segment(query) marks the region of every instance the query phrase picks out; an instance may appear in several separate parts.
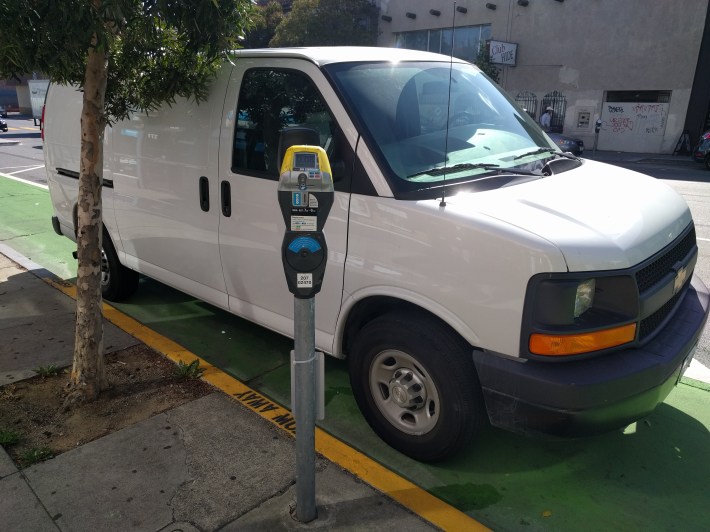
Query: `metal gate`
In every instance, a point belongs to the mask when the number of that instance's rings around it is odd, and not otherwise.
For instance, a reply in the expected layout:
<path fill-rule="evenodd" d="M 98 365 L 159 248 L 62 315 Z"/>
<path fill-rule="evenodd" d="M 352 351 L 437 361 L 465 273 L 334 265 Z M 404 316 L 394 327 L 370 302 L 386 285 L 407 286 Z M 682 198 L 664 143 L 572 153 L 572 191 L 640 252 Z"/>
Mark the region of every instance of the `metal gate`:
<path fill-rule="evenodd" d="M 545 95 L 542 100 L 542 104 L 540 110 L 540 116 L 550 106 L 553 110 L 553 114 L 550 128 L 552 132 L 561 133 L 563 132 L 563 128 L 566 109 L 566 97 L 561 93 L 556 90 Z"/>
<path fill-rule="evenodd" d="M 516 103 L 526 111 L 533 119 L 533 120 L 537 120 L 537 97 L 534 93 L 530 91 L 525 90 L 518 93 L 515 98 Z"/>

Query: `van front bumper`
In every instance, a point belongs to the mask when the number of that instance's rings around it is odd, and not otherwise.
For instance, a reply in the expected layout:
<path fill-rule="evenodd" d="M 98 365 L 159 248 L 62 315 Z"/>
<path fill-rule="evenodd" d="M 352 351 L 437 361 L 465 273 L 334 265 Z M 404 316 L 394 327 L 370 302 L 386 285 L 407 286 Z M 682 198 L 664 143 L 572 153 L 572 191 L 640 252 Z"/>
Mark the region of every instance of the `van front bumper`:
<path fill-rule="evenodd" d="M 586 436 L 621 428 L 650 414 L 667 396 L 679 380 L 683 370 L 691 360 L 708 315 L 710 295 L 706 285 L 695 275 L 671 321 L 649 342 L 640 348 L 627 349 L 599 357 L 570 362 L 547 363 L 531 360 L 515 360 L 483 351 L 474 351 L 474 359 L 481 384 L 491 425 L 520 433 L 565 437 Z"/>

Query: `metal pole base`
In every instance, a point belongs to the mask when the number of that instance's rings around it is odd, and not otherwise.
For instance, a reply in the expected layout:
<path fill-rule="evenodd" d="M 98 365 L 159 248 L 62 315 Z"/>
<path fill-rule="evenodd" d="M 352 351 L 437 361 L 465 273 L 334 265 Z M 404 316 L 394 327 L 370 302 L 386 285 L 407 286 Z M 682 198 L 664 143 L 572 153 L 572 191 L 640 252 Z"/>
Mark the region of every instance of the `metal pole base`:
<path fill-rule="evenodd" d="M 294 414 L 296 421 L 296 463 L 297 467 L 296 490 L 296 519 L 304 524 L 317 518 L 315 499 L 315 369 L 316 362 L 315 347 L 315 298 L 302 299 L 294 297 L 294 381 L 295 393 Z"/>

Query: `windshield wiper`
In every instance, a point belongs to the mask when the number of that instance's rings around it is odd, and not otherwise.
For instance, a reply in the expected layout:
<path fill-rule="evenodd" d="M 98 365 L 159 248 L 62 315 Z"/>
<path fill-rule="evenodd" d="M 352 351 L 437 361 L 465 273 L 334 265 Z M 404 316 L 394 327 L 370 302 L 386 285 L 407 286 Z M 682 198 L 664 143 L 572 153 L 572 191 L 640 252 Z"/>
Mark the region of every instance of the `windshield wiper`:
<path fill-rule="evenodd" d="M 456 173 L 467 170 L 476 169 L 497 169 L 500 165 L 485 163 L 462 163 L 451 166 L 437 167 L 427 170 L 415 173 L 406 177 L 410 178 L 422 175 L 428 175 L 437 176 L 452 173 Z"/>
<path fill-rule="evenodd" d="M 497 172 L 498 173 L 508 173 L 522 175 L 542 176 L 542 173 L 521 169 L 500 167 L 500 165 L 491 163 L 462 163 L 447 167 L 437 167 L 429 170 L 418 172 L 408 176 L 410 178 L 422 175 L 429 175 L 436 176 L 461 172 L 463 171 L 475 169 L 483 169 Z"/>
<path fill-rule="evenodd" d="M 567 152 L 560 152 L 554 149 L 550 148 L 540 148 L 535 150 L 534 150 L 515 157 L 514 156 L 514 160 L 516 160 L 530 156 L 540 154 L 547 153 L 574 160 L 578 160 L 578 158 L 572 154 Z"/>

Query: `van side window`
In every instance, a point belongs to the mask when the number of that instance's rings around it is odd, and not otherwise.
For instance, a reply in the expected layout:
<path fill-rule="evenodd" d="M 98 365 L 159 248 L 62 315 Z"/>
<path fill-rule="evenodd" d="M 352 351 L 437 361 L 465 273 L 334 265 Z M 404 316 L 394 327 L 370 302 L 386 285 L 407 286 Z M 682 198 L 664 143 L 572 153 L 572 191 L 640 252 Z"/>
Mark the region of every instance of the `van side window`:
<path fill-rule="evenodd" d="M 300 72 L 288 70 L 252 69 L 245 72 L 239 94 L 232 163 L 232 171 L 277 180 L 279 175 L 278 147 L 280 132 L 283 128 L 300 127 L 312 129 L 318 134 L 320 146 L 324 148 L 332 162 L 339 154 L 335 153 L 335 137 L 339 134 L 337 126 L 320 94 L 310 79 Z"/>

